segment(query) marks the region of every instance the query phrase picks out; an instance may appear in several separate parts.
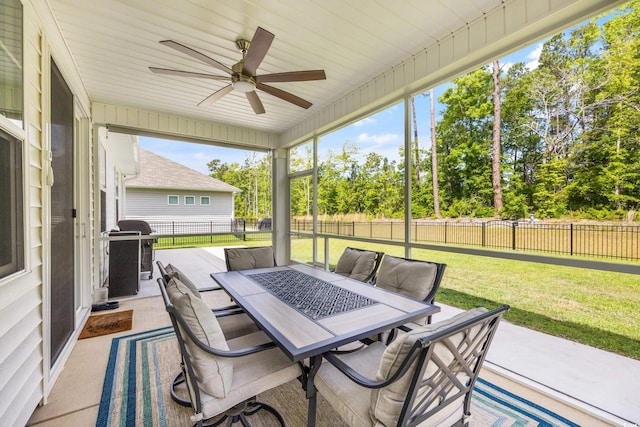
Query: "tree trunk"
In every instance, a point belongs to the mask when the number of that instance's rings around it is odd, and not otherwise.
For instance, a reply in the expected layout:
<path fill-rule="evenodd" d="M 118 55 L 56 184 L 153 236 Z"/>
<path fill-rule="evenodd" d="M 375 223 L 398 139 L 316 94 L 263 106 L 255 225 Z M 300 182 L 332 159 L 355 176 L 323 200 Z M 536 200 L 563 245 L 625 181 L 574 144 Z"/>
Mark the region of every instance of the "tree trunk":
<path fill-rule="evenodd" d="M 438 174 L 437 149 L 435 127 L 436 129 L 435 111 L 434 90 L 431 88 L 429 92 L 430 102 L 431 137 L 431 149 L 432 171 L 433 198 L 434 204 L 434 214 L 438 219 L 441 215 L 440 210 L 439 197 Z"/>
<path fill-rule="evenodd" d="M 494 211 L 496 215 L 500 213 L 503 207 L 503 201 L 501 183 L 501 172 L 500 168 L 501 158 L 501 115 L 500 92 L 500 87 L 499 76 L 500 72 L 498 59 L 493 62 L 493 97 L 494 115 L 493 130 L 492 153 L 492 179 L 494 198 Z"/>
<path fill-rule="evenodd" d="M 415 162 L 414 166 L 415 170 L 416 185 L 416 189 L 420 189 L 420 164 L 419 153 L 418 134 L 416 112 L 414 98 L 415 97 L 411 97 L 411 105 L 413 124 L 414 135 L 415 145 Z"/>

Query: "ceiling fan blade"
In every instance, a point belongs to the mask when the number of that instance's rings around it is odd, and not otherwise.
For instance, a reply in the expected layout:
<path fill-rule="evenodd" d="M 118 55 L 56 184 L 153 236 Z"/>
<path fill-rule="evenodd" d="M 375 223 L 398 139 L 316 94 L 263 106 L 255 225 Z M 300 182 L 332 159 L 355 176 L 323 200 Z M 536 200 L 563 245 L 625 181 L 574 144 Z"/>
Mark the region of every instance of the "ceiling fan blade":
<path fill-rule="evenodd" d="M 188 77 L 202 78 L 216 80 L 229 80 L 231 76 L 221 76 L 203 73 L 199 73 L 195 72 L 178 70 L 169 69 L 153 67 L 149 67 L 150 71 L 157 74 Z"/>
<path fill-rule="evenodd" d="M 255 77 L 256 82 L 266 83 L 267 82 L 284 82 L 303 81 L 322 80 L 326 79 L 326 76 L 324 70 L 310 70 L 306 71 L 297 71 L 277 73 L 261 75 Z"/>
<path fill-rule="evenodd" d="M 164 40 L 159 42 L 164 45 L 172 48 L 201 61 L 229 74 L 234 75 L 233 71 L 229 67 L 191 48 L 174 41 L 170 40 Z"/>
<path fill-rule="evenodd" d="M 312 103 L 290 93 L 277 88 L 260 83 L 257 83 L 256 87 L 261 90 L 270 94 L 286 101 L 292 103 L 301 107 L 307 109 L 312 106 Z"/>
<path fill-rule="evenodd" d="M 198 106 L 202 107 L 210 105 L 225 95 L 233 90 L 233 86 L 230 84 L 217 91 L 199 103 Z"/>
<path fill-rule="evenodd" d="M 258 27 L 252 39 L 244 61 L 242 72 L 244 74 L 254 76 L 257 69 L 263 60 L 275 36 L 268 31 L 260 27 Z"/>
<path fill-rule="evenodd" d="M 246 92 L 246 96 L 255 114 L 261 114 L 265 113 L 265 110 L 263 105 L 260 99 L 255 91 L 250 91 L 252 92 Z"/>

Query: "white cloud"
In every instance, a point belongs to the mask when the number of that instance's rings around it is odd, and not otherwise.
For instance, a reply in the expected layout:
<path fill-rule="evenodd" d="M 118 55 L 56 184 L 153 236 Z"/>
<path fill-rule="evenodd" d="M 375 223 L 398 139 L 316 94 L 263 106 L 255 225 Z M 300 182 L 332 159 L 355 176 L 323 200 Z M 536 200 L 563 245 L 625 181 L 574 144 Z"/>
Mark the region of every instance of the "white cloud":
<path fill-rule="evenodd" d="M 353 122 L 353 126 L 358 127 L 365 125 L 373 124 L 377 121 L 376 120 L 370 117 L 367 117 L 365 118 L 354 123 Z"/>
<path fill-rule="evenodd" d="M 527 56 L 525 65 L 527 69 L 532 70 L 538 67 L 539 63 L 539 59 L 542 52 L 543 47 L 543 43 L 539 43 Z"/>
<path fill-rule="evenodd" d="M 358 135 L 357 142 L 362 143 L 372 143 L 376 145 L 383 145 L 388 143 L 400 141 L 400 136 L 397 134 L 388 133 L 382 134 L 370 135 L 366 133 L 362 133 Z"/>

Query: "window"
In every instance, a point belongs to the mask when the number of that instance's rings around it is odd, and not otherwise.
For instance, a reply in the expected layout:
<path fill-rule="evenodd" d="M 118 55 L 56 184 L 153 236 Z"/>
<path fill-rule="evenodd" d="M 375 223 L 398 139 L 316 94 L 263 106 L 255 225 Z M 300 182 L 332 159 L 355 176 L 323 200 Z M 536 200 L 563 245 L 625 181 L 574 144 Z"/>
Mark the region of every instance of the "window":
<path fill-rule="evenodd" d="M 187 205 L 195 205 L 195 196 L 184 196 L 184 204 Z"/>
<path fill-rule="evenodd" d="M 178 205 L 179 203 L 179 196 L 175 195 L 169 195 L 168 198 L 168 205 Z"/>
<path fill-rule="evenodd" d="M 0 131 L 0 199 L 3 203 L 0 203 L 0 278 L 4 277 L 23 269 L 24 265 L 23 198 L 23 190 L 22 179 L 23 175 L 22 160 L 22 141 L 1 130 Z"/>
<path fill-rule="evenodd" d="M 209 206 L 210 204 L 210 197 L 208 196 L 201 196 L 200 199 L 200 205 L 205 206 Z"/>
<path fill-rule="evenodd" d="M 23 111 L 23 53 L 22 2 L 18 0 L 5 0 L 0 3 L 0 20 L 2 24 L 0 32 L 0 83 L 0 114 L 22 129 Z"/>

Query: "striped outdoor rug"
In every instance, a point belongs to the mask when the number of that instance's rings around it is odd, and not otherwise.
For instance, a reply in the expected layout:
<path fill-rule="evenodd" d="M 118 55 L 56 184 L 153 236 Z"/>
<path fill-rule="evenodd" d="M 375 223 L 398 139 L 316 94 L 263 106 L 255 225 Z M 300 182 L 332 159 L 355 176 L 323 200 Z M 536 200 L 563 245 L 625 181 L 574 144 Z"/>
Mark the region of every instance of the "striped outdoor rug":
<path fill-rule="evenodd" d="M 150 426 L 171 427 L 192 425 L 189 416 L 193 413 L 190 409 L 179 406 L 172 401 L 169 392 L 169 384 L 179 369 L 179 352 L 172 328 L 168 327 L 130 335 L 113 339 L 104 382 L 97 422 L 98 427 Z M 506 390 L 481 379 L 477 383 L 473 397 L 471 426 L 576 426 L 578 425 L 552 412 Z M 273 405 L 283 416 L 289 427 L 306 426 L 307 403 L 299 383 L 294 381 L 258 396 L 258 400 Z M 317 413 L 317 427 L 346 426 L 339 416 L 319 394 Z M 263 410 L 250 418 L 254 427 L 268 427 L 274 425 L 274 419 Z"/>

